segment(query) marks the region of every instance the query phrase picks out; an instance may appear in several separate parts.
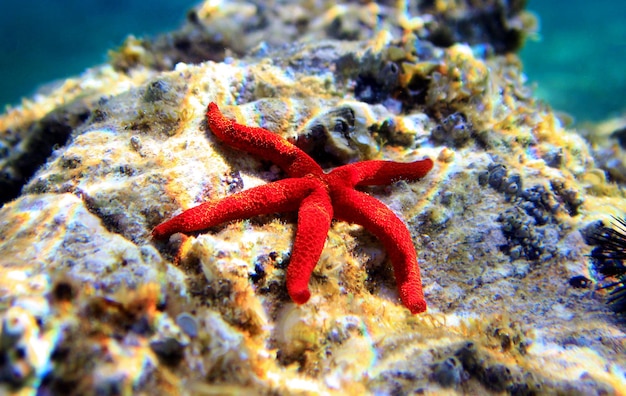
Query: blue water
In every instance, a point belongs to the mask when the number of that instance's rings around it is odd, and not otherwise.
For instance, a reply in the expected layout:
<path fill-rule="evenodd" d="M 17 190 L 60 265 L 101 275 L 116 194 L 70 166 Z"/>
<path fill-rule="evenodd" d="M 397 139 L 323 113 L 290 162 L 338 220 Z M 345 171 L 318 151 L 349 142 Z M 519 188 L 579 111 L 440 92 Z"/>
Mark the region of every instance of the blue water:
<path fill-rule="evenodd" d="M 4 2 L 0 22 L 0 105 L 19 103 L 21 97 L 30 95 L 41 84 L 81 73 L 86 68 L 106 61 L 106 50 L 118 46 L 128 34 L 151 35 L 175 29 L 182 24 L 187 10 L 199 0 L 164 0 L 156 1 L 134 0 L 66 0 L 62 2 L 33 0 L 25 2 Z M 528 8 L 537 12 L 541 18 L 541 41 L 528 43 L 521 53 L 529 79 L 536 83 L 538 96 L 546 100 L 556 109 L 570 113 L 578 120 L 597 120 L 616 115 L 626 111 L 626 0 L 597 0 L 593 2 L 578 0 L 530 0 Z"/>
<path fill-rule="evenodd" d="M 79 74 L 87 68 L 105 62 L 107 58 L 107 50 L 119 46 L 128 34 L 140 36 L 152 35 L 176 29 L 183 24 L 187 10 L 201 0 L 66 0 L 60 1 L 30 0 L 26 1 L 3 1 L 0 16 L 0 108 L 7 104 L 18 104 L 21 97 L 32 94 L 41 84 Z"/>
<path fill-rule="evenodd" d="M 531 80 L 537 83 L 536 94 L 551 104 L 553 108 L 570 113 L 578 120 L 598 120 L 626 113 L 626 1 L 620 0 L 530 0 L 527 8 L 536 12 L 541 18 L 541 37 L 539 42 L 529 41 L 521 53 L 526 73 Z"/>

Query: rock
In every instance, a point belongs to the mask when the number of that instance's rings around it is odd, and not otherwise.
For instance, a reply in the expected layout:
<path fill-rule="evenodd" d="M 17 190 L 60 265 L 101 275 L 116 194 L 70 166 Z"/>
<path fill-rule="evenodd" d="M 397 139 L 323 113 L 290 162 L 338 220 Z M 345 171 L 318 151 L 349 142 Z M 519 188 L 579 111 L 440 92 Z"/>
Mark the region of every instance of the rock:
<path fill-rule="evenodd" d="M 616 393 L 624 384 L 623 326 L 605 305 L 587 256 L 591 249 L 579 231 L 626 211 L 622 180 L 612 174 L 621 167 L 602 160 L 588 138 L 563 127 L 555 114 L 533 98 L 514 52 L 533 26 L 523 2 L 426 2 L 337 2 L 278 1 L 273 7 L 246 1 L 205 2 L 190 12 L 185 27 L 152 40 L 131 38 L 110 54 L 110 64 L 97 66 L 0 115 L 0 163 L 8 193 L 0 210 L 0 392 L 51 393 L 192 393 L 335 394 L 349 389 L 355 393 L 403 394 L 454 391 L 472 394 L 604 392 Z M 297 216 L 286 213 L 224 224 L 191 236 L 176 235 L 164 242 L 151 240 L 151 229 L 181 211 L 285 176 L 275 165 L 220 143 L 205 124 L 206 105 L 214 100 L 227 116 L 242 124 L 261 126 L 301 146 L 326 168 L 371 158 L 406 161 L 428 156 L 437 163 L 422 181 L 364 190 L 387 204 L 408 225 L 418 254 L 429 312 L 414 317 L 400 304 L 387 254 L 376 239 L 357 225 L 334 222 L 310 284 L 312 299 L 300 307 L 291 302 L 284 286 Z M 614 128 L 598 140 L 604 150 L 622 138 Z"/>

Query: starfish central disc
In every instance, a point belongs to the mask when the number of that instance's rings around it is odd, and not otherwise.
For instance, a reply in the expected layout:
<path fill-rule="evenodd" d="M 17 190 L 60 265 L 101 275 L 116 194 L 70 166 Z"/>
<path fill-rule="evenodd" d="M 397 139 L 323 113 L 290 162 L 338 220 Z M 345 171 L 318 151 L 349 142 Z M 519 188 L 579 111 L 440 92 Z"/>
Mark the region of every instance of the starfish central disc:
<path fill-rule="evenodd" d="M 258 215 L 278 212 L 297 211 L 298 215 L 296 236 L 286 276 L 286 284 L 289 295 L 298 304 L 305 304 L 311 298 L 308 285 L 312 273 L 320 257 L 332 219 L 336 219 L 361 225 L 375 235 L 383 244 L 392 263 L 401 301 L 413 313 L 421 313 L 427 309 L 423 294 L 418 263 L 410 232 L 401 220 L 387 207 L 376 199 L 355 188 L 360 186 L 387 185 L 399 180 L 415 181 L 427 174 L 433 168 L 433 162 L 430 158 L 406 163 L 377 160 L 365 161 L 342 166 L 325 173 L 311 157 L 290 142 L 262 128 L 241 125 L 225 117 L 215 103 L 210 103 L 207 112 L 207 124 L 219 140 L 228 145 L 271 161 L 280 167 L 287 174 L 288 178 L 239 192 L 219 200 L 207 202 L 190 209 L 159 225 L 151 232 L 155 239 L 164 239 L 177 232 L 189 233 L 202 230 L 229 221 L 243 219 Z"/>

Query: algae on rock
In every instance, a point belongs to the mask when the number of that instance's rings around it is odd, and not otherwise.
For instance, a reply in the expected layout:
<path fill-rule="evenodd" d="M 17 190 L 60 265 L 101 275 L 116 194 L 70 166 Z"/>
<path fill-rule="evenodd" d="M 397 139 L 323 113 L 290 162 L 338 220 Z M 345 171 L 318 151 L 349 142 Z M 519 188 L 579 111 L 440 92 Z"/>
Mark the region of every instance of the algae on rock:
<path fill-rule="evenodd" d="M 612 316 L 594 285 L 582 229 L 626 210 L 622 178 L 605 179 L 604 172 L 619 169 L 600 158 L 609 144 L 564 128 L 556 114 L 533 98 L 514 52 L 533 25 L 522 0 L 487 2 L 295 2 L 205 2 L 189 13 L 185 27 L 152 40 L 132 38 L 110 54 L 110 64 L 98 66 L 0 116 L 0 168 L 15 192 L 0 209 L 0 355 L 0 389 L 15 393 L 100 393 L 231 394 L 253 391 L 260 394 L 345 394 L 435 392 L 458 394 L 526 394 L 571 392 L 616 394 L 625 387 L 624 326 Z M 369 158 L 405 161 L 425 155 L 437 160 L 435 167 L 421 182 L 368 190 L 406 221 L 418 252 L 429 313 L 413 317 L 398 301 L 392 272 L 382 245 L 359 226 L 335 222 L 311 281 L 312 301 L 299 307 L 290 302 L 284 286 L 295 224 L 294 214 L 267 216 L 222 225 L 195 236 L 173 236 L 166 244 L 150 240 L 152 227 L 189 207 L 283 177 L 275 166 L 220 144 L 206 127 L 204 113 L 212 100 L 239 123 L 262 126 L 300 145 L 326 168 Z M 56 120 L 65 137 L 49 145 L 31 176 L 15 177 L 32 142 L 51 142 L 49 120 Z M 590 282 L 571 282 L 583 276 Z"/>

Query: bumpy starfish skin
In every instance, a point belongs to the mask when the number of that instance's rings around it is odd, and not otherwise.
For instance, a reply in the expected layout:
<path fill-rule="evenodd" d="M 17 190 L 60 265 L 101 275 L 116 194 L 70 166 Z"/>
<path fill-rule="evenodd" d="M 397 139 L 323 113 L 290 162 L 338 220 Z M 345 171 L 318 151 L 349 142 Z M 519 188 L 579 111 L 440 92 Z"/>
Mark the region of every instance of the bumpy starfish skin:
<path fill-rule="evenodd" d="M 327 173 L 309 156 L 290 142 L 262 128 L 241 125 L 223 116 L 215 103 L 209 103 L 206 119 L 211 130 L 223 143 L 271 161 L 283 169 L 289 178 L 239 192 L 220 200 L 207 202 L 188 210 L 156 227 L 151 234 L 158 239 L 164 239 L 177 232 L 187 233 L 202 230 L 229 221 L 278 212 L 298 211 L 297 232 L 286 276 L 287 291 L 295 303 L 302 304 L 310 299 L 308 284 L 312 273 L 319 259 L 333 218 L 361 225 L 374 234 L 383 243 L 392 263 L 401 301 L 413 313 L 420 313 L 426 310 L 418 264 L 410 233 L 403 223 L 392 211 L 379 201 L 355 188 L 360 186 L 385 185 L 401 180 L 416 180 L 428 173 L 433 166 L 433 161 L 428 158 L 408 163 L 374 160 L 341 166 Z"/>

